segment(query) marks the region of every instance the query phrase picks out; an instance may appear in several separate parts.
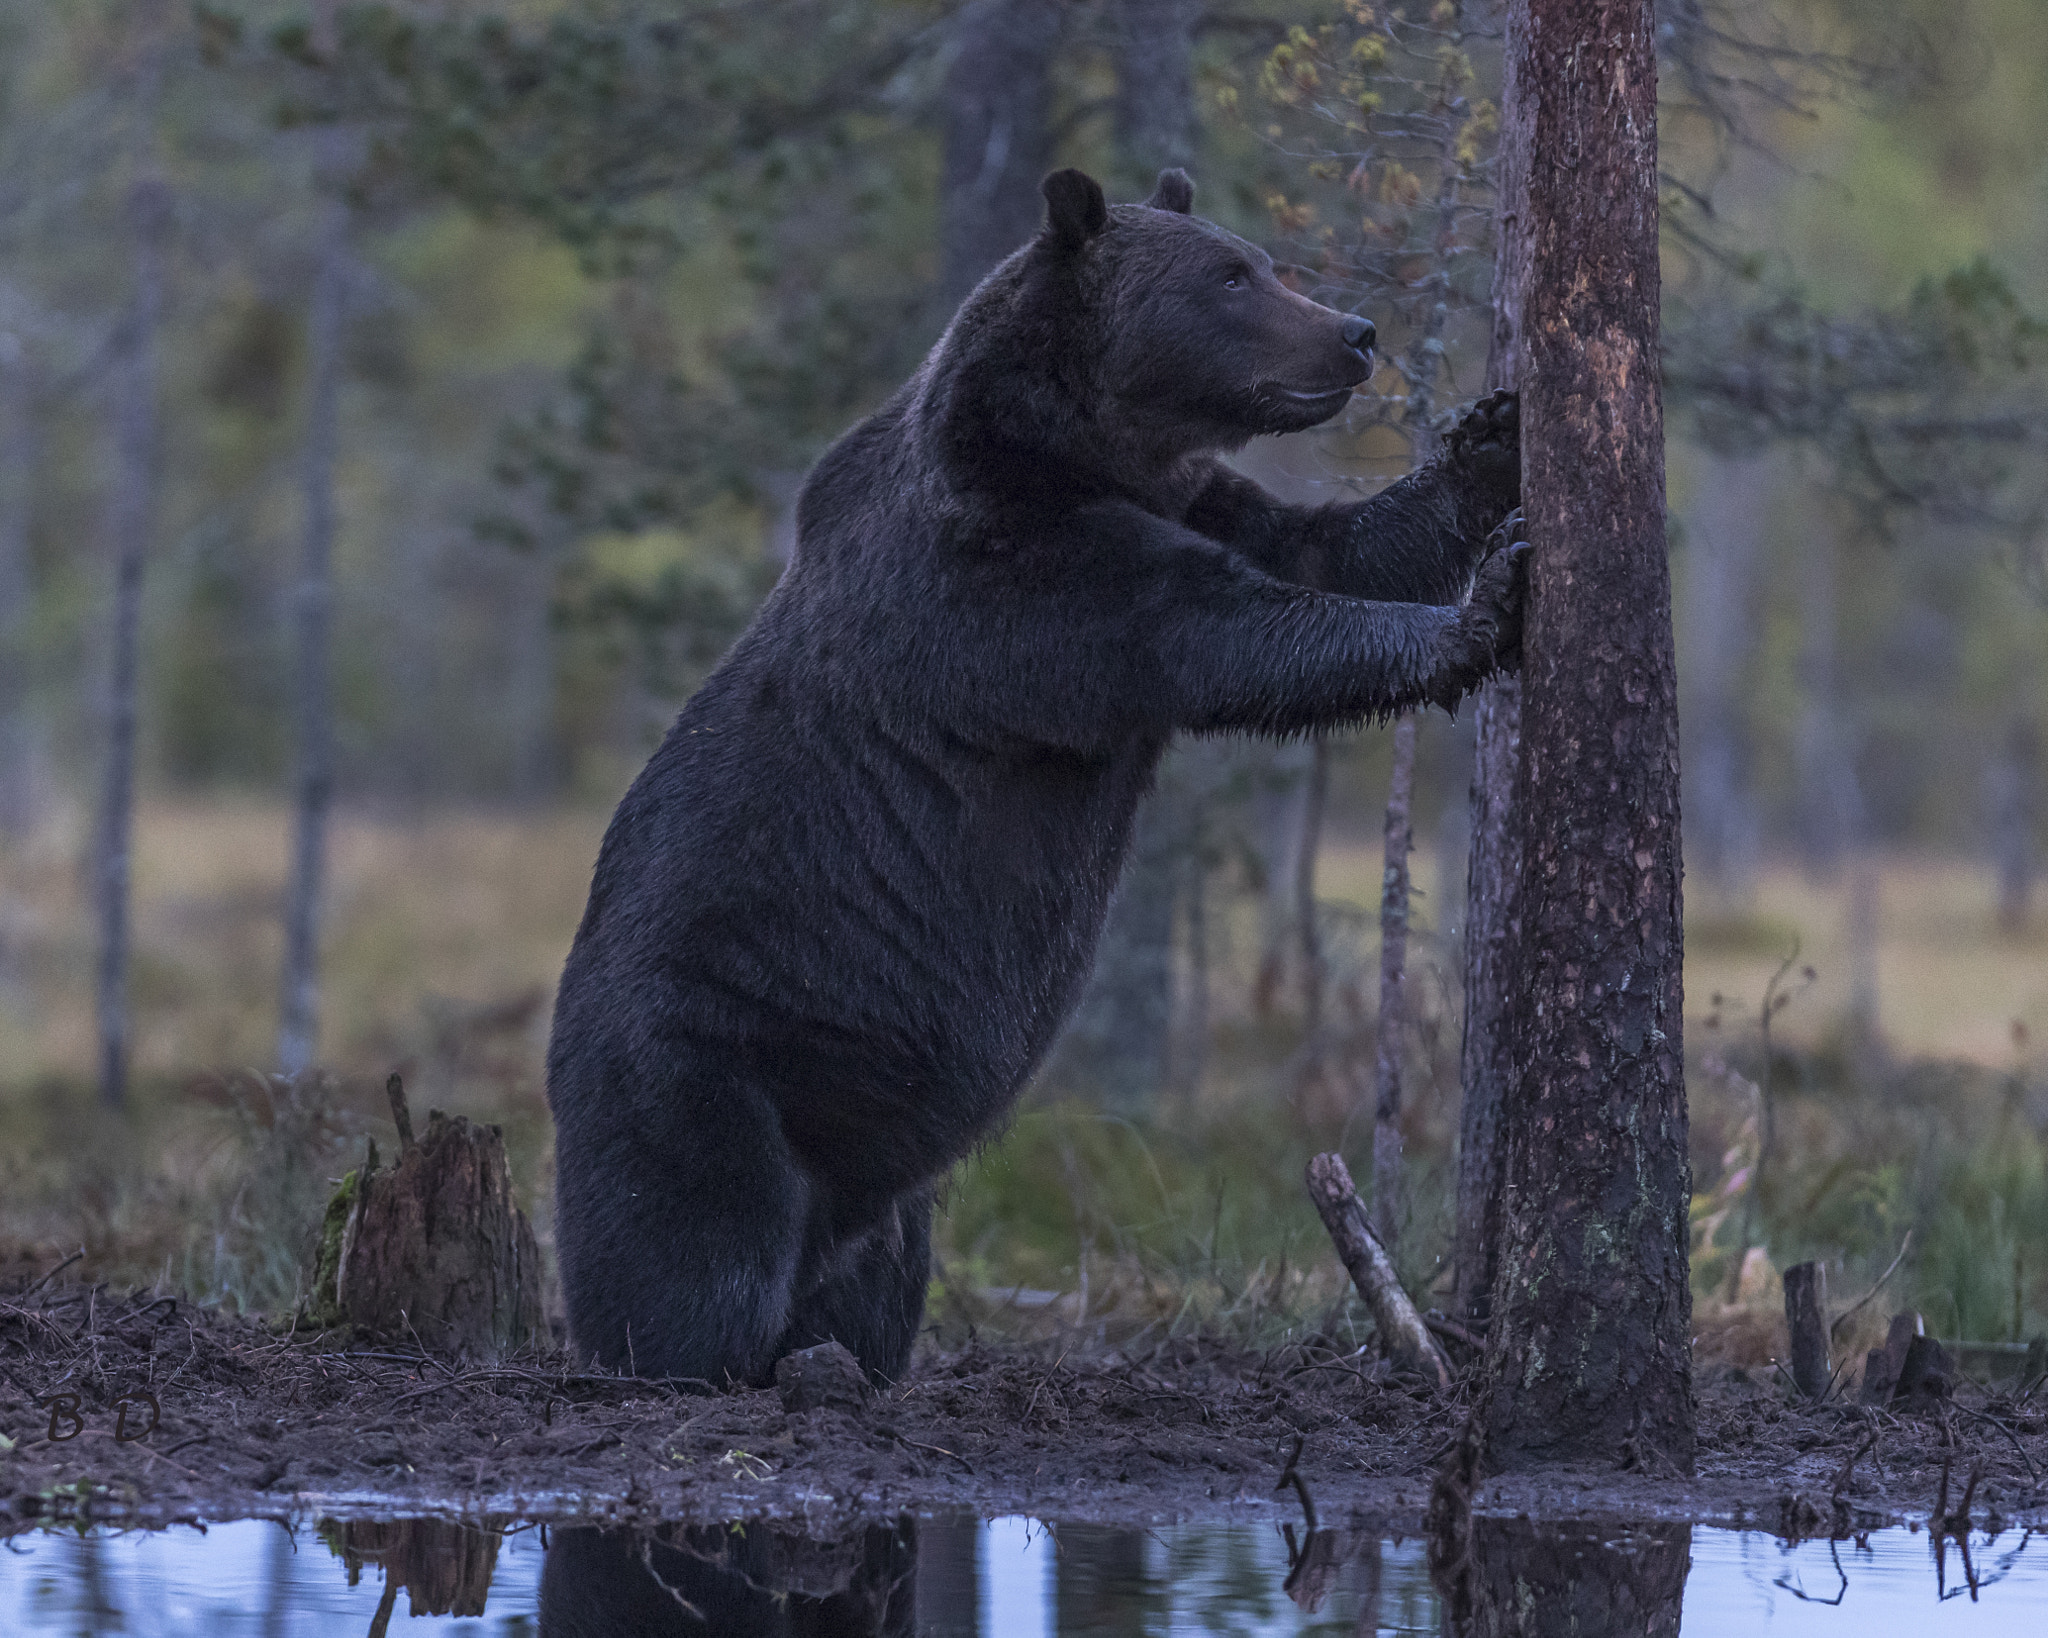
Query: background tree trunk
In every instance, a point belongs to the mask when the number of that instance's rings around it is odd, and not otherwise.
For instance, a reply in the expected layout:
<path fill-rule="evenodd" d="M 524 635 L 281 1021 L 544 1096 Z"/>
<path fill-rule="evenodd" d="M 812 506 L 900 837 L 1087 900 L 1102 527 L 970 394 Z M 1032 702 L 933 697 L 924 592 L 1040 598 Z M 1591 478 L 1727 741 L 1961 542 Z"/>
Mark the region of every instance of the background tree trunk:
<path fill-rule="evenodd" d="M 2009 937 L 2024 933 L 2030 912 L 2033 887 L 2040 773 L 2039 734 L 2034 724 L 2025 717 L 2016 717 L 2008 726 L 1989 779 L 1992 841 L 1996 870 L 1998 927 Z"/>
<path fill-rule="evenodd" d="M 1837 549 L 1832 529 L 1820 529 L 1799 556 L 1800 647 L 1796 667 L 1802 695 L 1795 739 L 1799 786 L 1799 831 L 1806 871 L 1814 881 L 1835 880 L 1859 823 L 1853 746 L 1840 704 L 1837 657 Z"/>
<path fill-rule="evenodd" d="M 1403 1162 L 1401 1125 L 1403 1048 L 1406 1016 L 1405 973 L 1410 905 L 1411 813 L 1418 723 L 1413 715 L 1402 718 L 1394 727 L 1389 797 L 1385 815 L 1379 1000 L 1375 1050 L 1372 1227 L 1390 1249 L 1396 1242 L 1400 1226 Z"/>
<path fill-rule="evenodd" d="M 34 357 L 26 338 L 13 331 L 0 331 L 0 838 L 22 836 L 32 829 L 42 803 L 44 777 L 34 713 L 31 651 L 33 634 L 34 582 L 31 552 L 38 436 Z"/>
<path fill-rule="evenodd" d="M 283 1073 L 294 1076 L 312 1064 L 318 1043 L 318 961 L 328 818 L 333 788 L 331 645 L 333 595 L 331 562 L 337 524 L 334 491 L 350 211 L 340 192 L 346 133 L 320 132 L 316 184 L 322 188 L 315 272 L 307 323 L 308 405 L 302 460 L 302 561 L 294 596 L 297 649 L 294 682 L 297 734 L 292 863 L 287 895 L 278 1056 Z M 329 0 L 316 31 L 332 50 L 333 4 Z"/>
<path fill-rule="evenodd" d="M 1687 596 L 1686 600 L 1685 809 L 1692 861 L 1702 876 L 1725 896 L 1742 901 L 1751 889 L 1758 848 L 1756 811 L 1748 789 L 1747 738 L 1742 717 L 1743 677 L 1757 624 L 1751 605 L 1772 493 L 1769 462 L 1759 455 L 1704 461 L 1698 500 L 1686 541 Z"/>
<path fill-rule="evenodd" d="M 1533 553 L 1523 675 L 1522 762 L 1515 795 L 1524 833 L 1519 973 L 1509 1032 L 1517 1070 L 1508 1110 L 1508 1188 L 1482 1420 L 1493 1462 L 1614 1458 L 1651 1449 L 1688 1472 L 1694 1455 L 1686 1217 L 1690 1191 L 1682 1062 L 1680 845 L 1676 692 L 1663 506 L 1654 19 L 1653 0 L 1518 0 L 1510 12 L 1508 51 L 1516 69 L 1503 140 L 1528 158 L 1526 214 L 1505 227 L 1522 267 L 1523 495 Z"/>
<path fill-rule="evenodd" d="M 115 388 L 115 477 L 109 519 L 114 556 L 106 757 L 92 857 L 98 927 L 96 998 L 100 1098 L 106 1106 L 121 1107 L 127 1098 L 129 1023 L 127 978 L 130 940 L 130 886 L 139 675 L 139 635 L 143 574 L 155 527 L 160 454 L 157 351 L 164 295 L 164 253 L 171 222 L 169 190 L 154 168 L 154 139 L 161 47 L 153 41 L 144 44 L 136 117 L 143 127 L 142 159 L 127 202 L 134 257 L 132 307 L 124 328 Z"/>
<path fill-rule="evenodd" d="M 1143 198 L 1160 169 L 1193 164 L 1197 137 L 1192 74 L 1192 28 L 1197 9 L 1191 0 L 1114 0 L 1112 49 L 1115 77 L 1114 129 L 1123 183 Z"/>
<path fill-rule="evenodd" d="M 1320 734 L 1312 740 L 1312 758 L 1307 775 L 1300 822 L 1300 837 L 1294 857 L 1295 918 L 1299 952 L 1303 1036 L 1312 1051 L 1318 1051 L 1317 1040 L 1323 1026 L 1327 973 L 1317 909 L 1315 880 L 1328 786 L 1328 742 Z"/>
<path fill-rule="evenodd" d="M 943 85 L 944 131 L 941 192 L 941 296 L 948 315 L 990 269 L 1034 235 L 1043 212 L 1039 186 L 1053 153 L 1049 114 L 1051 70 L 1062 29 L 1059 0 L 973 0 L 955 19 L 952 60 Z"/>

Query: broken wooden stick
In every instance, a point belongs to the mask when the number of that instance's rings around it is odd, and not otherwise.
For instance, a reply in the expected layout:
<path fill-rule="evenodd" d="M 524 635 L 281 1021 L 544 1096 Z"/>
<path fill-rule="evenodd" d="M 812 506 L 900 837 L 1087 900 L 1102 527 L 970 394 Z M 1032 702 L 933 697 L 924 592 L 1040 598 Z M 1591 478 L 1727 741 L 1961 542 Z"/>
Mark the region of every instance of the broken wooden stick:
<path fill-rule="evenodd" d="M 1306 1185 L 1339 1256 L 1371 1310 L 1385 1351 L 1397 1369 L 1420 1375 L 1440 1389 L 1449 1389 L 1450 1367 L 1399 1281 L 1386 1248 L 1373 1232 L 1344 1160 L 1334 1152 L 1313 1156 L 1306 1169 Z"/>

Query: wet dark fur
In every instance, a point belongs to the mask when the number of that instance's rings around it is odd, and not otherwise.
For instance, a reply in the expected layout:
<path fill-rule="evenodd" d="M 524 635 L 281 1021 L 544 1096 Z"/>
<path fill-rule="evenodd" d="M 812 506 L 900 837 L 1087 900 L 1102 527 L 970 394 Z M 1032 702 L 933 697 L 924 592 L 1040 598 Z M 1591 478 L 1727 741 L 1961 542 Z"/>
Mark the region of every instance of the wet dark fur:
<path fill-rule="evenodd" d="M 914 380 L 826 452 L 804 487 L 791 568 L 620 803 L 558 995 L 548 1077 L 558 1137 L 557 1236 L 571 1331 L 589 1355 L 637 1373 L 760 1383 L 786 1351 L 835 1336 L 879 1376 L 902 1370 L 923 1310 L 933 1186 L 999 1124 L 1066 1018 L 1089 965 L 1140 797 L 1175 732 L 1295 733 L 1461 698 L 1518 640 L 1520 575 L 1510 554 L 1481 556 L 1518 492 L 1514 400 L 1501 395 L 1466 415 L 1437 460 L 1368 501 L 1313 508 L 1283 505 L 1212 458 L 1258 434 L 1298 430 L 1333 415 L 1369 371 L 1358 324 L 1289 292 L 1256 248 L 1189 214 L 1186 179 L 1169 172 L 1151 204 L 1107 210 L 1093 181 L 1068 171 L 1047 178 L 1048 226 L 974 292 Z"/>

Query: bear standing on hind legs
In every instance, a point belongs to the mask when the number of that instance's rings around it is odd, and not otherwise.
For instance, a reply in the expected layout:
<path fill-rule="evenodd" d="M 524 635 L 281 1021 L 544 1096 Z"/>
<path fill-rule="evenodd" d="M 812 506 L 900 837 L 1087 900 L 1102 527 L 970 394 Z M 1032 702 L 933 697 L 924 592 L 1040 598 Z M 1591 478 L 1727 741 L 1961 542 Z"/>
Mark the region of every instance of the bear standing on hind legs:
<path fill-rule="evenodd" d="M 1141 797 L 1176 732 L 1298 733 L 1458 700 L 1518 651 L 1522 554 L 1486 549 L 1519 497 L 1516 401 L 1499 394 L 1464 415 L 1437 459 L 1367 501 L 1314 508 L 1282 504 L 1215 458 L 1256 436 L 1301 431 L 1335 416 L 1370 374 L 1373 326 L 1292 293 L 1261 250 L 1190 213 L 1192 185 L 1170 170 L 1146 205 L 1108 208 L 1095 181 L 1072 169 L 1046 178 L 1046 226 L 973 292 L 915 377 L 823 455 L 801 493 L 789 570 L 625 795 L 606 835 L 555 1010 L 547 1089 L 557 1131 L 557 1236 L 571 1335 L 584 1354 L 636 1374 L 761 1384 L 788 1351 L 837 1338 L 878 1378 L 902 1372 L 923 1312 L 934 1186 L 1000 1124 L 1071 1010 L 1088 969 Z"/>

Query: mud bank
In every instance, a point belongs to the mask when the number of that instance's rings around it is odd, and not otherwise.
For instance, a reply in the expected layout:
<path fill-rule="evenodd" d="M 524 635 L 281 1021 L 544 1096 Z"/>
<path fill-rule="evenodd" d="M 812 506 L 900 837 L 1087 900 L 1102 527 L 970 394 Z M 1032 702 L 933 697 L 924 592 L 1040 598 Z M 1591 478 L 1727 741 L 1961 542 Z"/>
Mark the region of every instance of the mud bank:
<path fill-rule="evenodd" d="M 0 1290 L 0 1532 L 62 1517 L 141 1523 L 244 1517 L 485 1517 L 630 1523 L 784 1518 L 821 1537 L 901 1514 L 1013 1515 L 1120 1524 L 1301 1515 L 1299 1493 L 1275 1489 L 1291 1455 L 1321 1519 L 1398 1535 L 1421 1532 L 1433 1482 L 1466 1419 L 1470 1387 L 1434 1394 L 1314 1341 L 1260 1354 L 1201 1339 L 1174 1339 L 1137 1354 L 1043 1355 L 981 1347 L 919 1359 L 907 1379 L 858 1406 L 789 1413 L 773 1390 L 706 1393 L 582 1372 L 558 1353 L 487 1367 L 448 1365 L 417 1351 L 289 1335 L 177 1300 L 78 1285 L 29 1289 Z M 1976 1389 L 1920 1415 L 1795 1406 L 1775 1379 L 1717 1369 L 1702 1375 L 1699 1473 L 1557 1471 L 1483 1481 L 1472 1497 L 1480 1515 L 1725 1523 L 1803 1535 L 1922 1519 L 1970 1493 L 1973 1518 L 2048 1526 L 2048 1409 Z"/>

